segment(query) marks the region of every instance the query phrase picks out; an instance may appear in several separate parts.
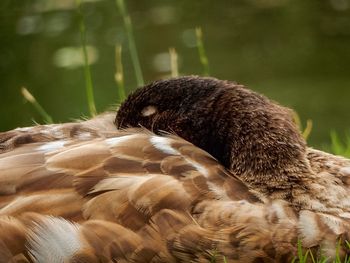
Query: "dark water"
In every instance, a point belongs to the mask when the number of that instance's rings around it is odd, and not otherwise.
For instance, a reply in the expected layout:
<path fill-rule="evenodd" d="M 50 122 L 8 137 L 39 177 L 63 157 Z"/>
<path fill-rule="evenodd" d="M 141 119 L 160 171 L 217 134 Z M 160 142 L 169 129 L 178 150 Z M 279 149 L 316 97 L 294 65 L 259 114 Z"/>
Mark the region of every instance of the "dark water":
<path fill-rule="evenodd" d="M 201 74 L 202 70 L 195 43 L 194 27 L 202 26 L 207 55 L 209 59 L 211 75 L 223 79 L 235 80 L 280 102 L 295 109 L 304 121 L 308 118 L 313 120 L 314 126 L 309 142 L 318 147 L 329 143 L 329 132 L 333 129 L 342 134 L 350 131 L 350 0 L 229 0 L 215 1 L 167 0 L 128 0 L 127 5 L 134 24 L 134 31 L 144 77 L 146 82 L 169 75 L 168 47 L 174 47 L 179 52 L 180 74 Z M 79 23 L 74 0 L 1 0 L 0 7 L 0 131 L 20 126 L 30 125 L 33 120 L 42 121 L 31 105 L 25 102 L 20 93 L 20 87 L 25 86 L 33 93 L 57 123 L 88 115 L 80 47 Z M 123 64 L 128 92 L 137 86 L 127 46 L 122 20 L 114 1 L 105 0 L 95 1 L 90 0 L 83 3 L 90 57 L 94 60 L 91 66 L 98 110 L 102 111 L 117 101 L 115 78 L 115 44 L 123 45 Z"/>

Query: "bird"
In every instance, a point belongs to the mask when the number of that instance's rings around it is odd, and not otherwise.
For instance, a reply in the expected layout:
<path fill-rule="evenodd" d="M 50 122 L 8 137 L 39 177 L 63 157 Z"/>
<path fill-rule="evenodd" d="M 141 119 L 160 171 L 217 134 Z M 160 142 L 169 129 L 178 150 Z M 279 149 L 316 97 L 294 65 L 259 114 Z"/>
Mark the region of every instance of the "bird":
<path fill-rule="evenodd" d="M 118 128 L 141 126 L 160 134 L 165 131 L 179 136 L 208 152 L 236 176 L 257 192 L 260 198 L 284 199 L 293 205 L 297 209 L 305 208 L 348 217 L 347 213 L 350 209 L 349 185 L 348 181 L 349 171 L 349 160 L 339 157 L 332 156 L 308 147 L 295 122 L 293 111 L 255 92 L 233 82 L 210 78 L 190 76 L 173 79 L 156 81 L 147 86 L 137 90 L 122 104 L 116 116 L 115 123 Z"/>
<path fill-rule="evenodd" d="M 236 83 L 206 77 L 187 76 L 156 81 L 134 91 L 116 112 L 106 112 L 91 119 L 77 122 L 26 127 L 0 133 L 0 262 L 213 262 L 291 262 L 297 253 L 296 244 L 300 241 L 303 247 L 332 258 L 338 249 L 340 258 L 349 254 L 345 246 L 337 247 L 337 243 L 349 240 L 350 226 L 348 192 L 350 160 L 307 147 L 292 119 L 290 110 Z"/>

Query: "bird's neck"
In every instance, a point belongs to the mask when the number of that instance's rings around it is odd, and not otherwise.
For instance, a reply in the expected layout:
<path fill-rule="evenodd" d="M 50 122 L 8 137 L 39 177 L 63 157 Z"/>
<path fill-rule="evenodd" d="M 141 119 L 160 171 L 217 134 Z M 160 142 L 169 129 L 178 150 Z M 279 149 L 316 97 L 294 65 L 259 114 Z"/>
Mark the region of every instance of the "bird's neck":
<path fill-rule="evenodd" d="M 252 189 L 255 194 L 262 199 L 268 198 L 271 199 L 283 199 L 292 203 L 296 192 L 300 193 L 303 192 L 303 193 L 307 192 L 308 187 L 310 180 L 314 177 L 312 171 L 308 164 L 307 160 L 298 160 L 292 165 L 288 167 L 277 167 L 272 171 L 266 171 L 262 173 L 258 171 L 250 171 L 239 175 L 239 178 Z M 232 170 L 233 174 L 236 173 Z"/>

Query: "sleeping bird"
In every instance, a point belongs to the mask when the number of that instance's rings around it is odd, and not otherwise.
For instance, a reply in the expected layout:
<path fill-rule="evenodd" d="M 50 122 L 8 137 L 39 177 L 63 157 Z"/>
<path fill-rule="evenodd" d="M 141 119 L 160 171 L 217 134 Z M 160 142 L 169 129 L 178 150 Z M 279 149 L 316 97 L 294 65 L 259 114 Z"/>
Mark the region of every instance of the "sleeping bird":
<path fill-rule="evenodd" d="M 296 254 L 298 240 L 303 247 L 332 258 L 338 248 L 340 257 L 345 257 L 348 252 L 343 243 L 350 238 L 350 200 L 349 196 L 350 160 L 307 147 L 293 120 L 292 111 L 236 83 L 210 78 L 188 76 L 154 82 L 133 92 L 115 113 L 107 112 L 89 120 L 71 123 L 33 126 L 0 133 L 0 262 L 214 262 L 291 262 Z"/>

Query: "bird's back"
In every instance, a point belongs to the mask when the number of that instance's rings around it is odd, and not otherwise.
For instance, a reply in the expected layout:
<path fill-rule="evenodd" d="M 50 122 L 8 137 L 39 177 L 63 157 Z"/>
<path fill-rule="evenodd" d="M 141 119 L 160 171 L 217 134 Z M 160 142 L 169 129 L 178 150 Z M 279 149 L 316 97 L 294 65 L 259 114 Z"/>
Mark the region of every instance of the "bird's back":
<path fill-rule="evenodd" d="M 271 261 L 286 262 L 295 256 L 298 238 L 304 247 L 317 249 L 322 247 L 327 255 L 334 256 L 338 238 L 349 240 L 350 227 L 348 218 L 306 209 L 298 210 L 283 200 L 258 199 L 259 195 L 231 174 L 206 152 L 173 135 L 158 136 L 141 129 L 116 130 L 112 124 L 113 114 L 107 114 L 85 122 L 56 125 L 39 126 L 19 129 L 0 134 L 0 262 L 197 262 L 210 261 L 214 256 L 219 261 L 236 262 Z M 308 154 L 312 167 L 321 171 L 326 170 L 341 181 L 348 164 L 347 160 L 326 155 L 311 149 Z M 333 158 L 340 168 L 335 171 L 324 163 Z M 346 252 L 340 248 L 342 256 Z"/>

